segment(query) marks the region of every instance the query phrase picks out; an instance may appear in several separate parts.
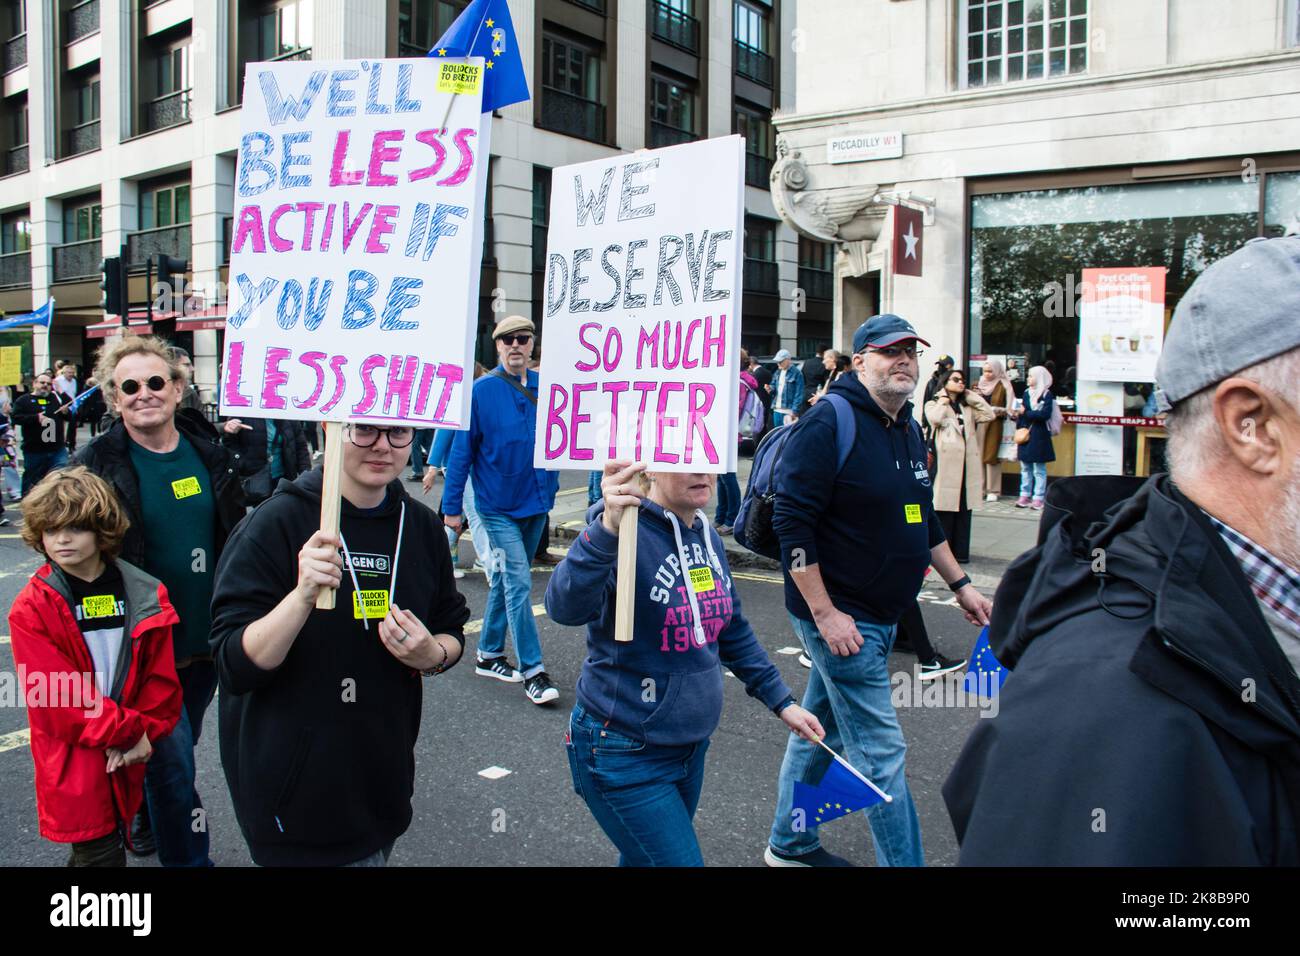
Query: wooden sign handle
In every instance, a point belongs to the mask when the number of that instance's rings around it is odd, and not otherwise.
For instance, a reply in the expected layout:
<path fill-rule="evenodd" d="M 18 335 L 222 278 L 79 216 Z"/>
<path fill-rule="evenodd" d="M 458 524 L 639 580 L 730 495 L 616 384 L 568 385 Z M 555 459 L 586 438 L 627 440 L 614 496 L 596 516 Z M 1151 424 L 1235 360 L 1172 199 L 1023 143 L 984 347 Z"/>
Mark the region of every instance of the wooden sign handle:
<path fill-rule="evenodd" d="M 615 640 L 619 642 L 632 642 L 634 626 L 637 546 L 637 534 L 640 508 L 628 507 L 623 510 L 619 525 L 619 542 L 616 587 Z"/>
<path fill-rule="evenodd" d="M 320 530 L 326 534 L 337 535 L 339 531 L 341 503 L 341 483 L 343 448 L 342 424 L 337 422 L 324 422 L 325 452 L 323 462 L 323 484 L 321 504 Z M 333 610 L 336 605 L 336 588 L 322 588 L 318 593 L 315 608 L 325 610 Z"/>

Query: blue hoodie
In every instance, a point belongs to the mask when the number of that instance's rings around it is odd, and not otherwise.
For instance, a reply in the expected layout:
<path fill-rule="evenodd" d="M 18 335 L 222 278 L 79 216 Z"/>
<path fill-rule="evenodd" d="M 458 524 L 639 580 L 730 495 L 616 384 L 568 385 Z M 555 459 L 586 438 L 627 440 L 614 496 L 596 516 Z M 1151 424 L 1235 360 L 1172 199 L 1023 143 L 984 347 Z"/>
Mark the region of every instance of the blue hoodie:
<path fill-rule="evenodd" d="M 793 695 L 765 653 L 740 608 L 721 541 L 700 512 L 689 529 L 653 501 L 642 501 L 638 530 L 634 640 L 627 644 L 613 641 L 618 540 L 601 522 L 605 503 L 599 501 L 587 514 L 594 519 L 573 545 L 552 576 L 545 597 L 547 613 L 555 622 L 568 626 L 587 625 L 588 653 L 575 692 L 581 703 L 619 733 L 657 745 L 686 745 L 708 738 L 719 722 L 723 699 L 722 663 L 744 683 L 748 693 L 773 710 Z M 683 561 L 690 567 L 690 579 L 682 574 Z"/>

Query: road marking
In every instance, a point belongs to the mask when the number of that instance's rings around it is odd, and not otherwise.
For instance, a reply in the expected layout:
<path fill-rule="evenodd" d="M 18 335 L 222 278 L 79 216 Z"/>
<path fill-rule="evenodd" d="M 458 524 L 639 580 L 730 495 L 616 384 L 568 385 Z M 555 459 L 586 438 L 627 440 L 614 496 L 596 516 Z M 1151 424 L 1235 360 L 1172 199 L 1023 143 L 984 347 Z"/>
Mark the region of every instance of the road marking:
<path fill-rule="evenodd" d="M 20 748 L 26 746 L 30 740 L 30 729 L 24 729 L 7 734 L 0 735 L 0 753 Z"/>
<path fill-rule="evenodd" d="M 570 489 L 559 491 L 557 493 L 557 497 L 565 496 L 574 494 L 583 493 L 588 490 L 584 487 L 576 487 Z"/>
<path fill-rule="evenodd" d="M 767 583 L 783 583 L 784 579 L 782 575 L 768 574 L 760 574 L 751 572 L 733 571 L 731 577 L 743 580 L 757 581 Z"/>
<path fill-rule="evenodd" d="M 467 623 L 464 628 L 464 634 L 478 633 L 482 631 L 483 619 L 478 619 Z M 534 617 L 545 615 L 545 604 L 536 604 L 532 606 L 532 612 Z"/>
<path fill-rule="evenodd" d="M 0 635 L 0 644 L 11 644 L 11 639 L 9 635 Z"/>
<path fill-rule="evenodd" d="M 0 534 L 0 539 L 17 539 L 22 538 L 20 534 L 7 534 Z"/>
<path fill-rule="evenodd" d="M 497 780 L 513 773 L 508 769 L 493 765 L 478 772 L 478 775 L 490 780 Z"/>
<path fill-rule="evenodd" d="M 803 653 L 802 648 L 798 647 L 784 647 L 778 649 L 777 653 L 789 656 L 797 655 Z"/>

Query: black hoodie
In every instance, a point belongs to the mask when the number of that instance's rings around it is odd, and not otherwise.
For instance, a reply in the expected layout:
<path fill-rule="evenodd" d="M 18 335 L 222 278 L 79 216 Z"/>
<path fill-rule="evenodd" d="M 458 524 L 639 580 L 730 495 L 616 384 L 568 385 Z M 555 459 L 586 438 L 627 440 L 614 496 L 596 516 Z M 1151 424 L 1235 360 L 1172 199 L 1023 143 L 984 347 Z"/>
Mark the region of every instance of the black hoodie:
<path fill-rule="evenodd" d="M 220 683 L 219 727 L 221 756 L 238 820 L 254 861 L 262 865 L 342 865 L 371 855 L 403 834 L 411 821 L 415 765 L 414 752 L 421 719 L 422 688 L 420 674 L 395 660 L 378 637 L 378 619 L 370 619 L 367 631 L 357 609 L 351 573 L 345 568 L 334 611 L 313 611 L 280 667 L 264 671 L 249 659 L 242 645 L 244 627 L 269 613 L 297 584 L 297 553 L 319 526 L 322 475 L 319 469 L 280 484 L 273 495 L 234 529 L 218 567 L 213 605 L 212 647 Z M 432 511 L 411 499 L 395 479 L 382 506 L 364 512 L 342 501 L 341 529 L 361 591 L 383 596 L 389 589 L 402 506 L 406 510 L 397 570 L 396 604 L 414 614 L 433 633 L 448 633 L 462 642 L 468 607 L 456 588 L 445 534 Z"/>
<path fill-rule="evenodd" d="M 1051 489 L 1047 505 L 1063 505 L 1063 517 L 1040 533 L 1040 545 L 1011 564 L 995 596 L 990 641 L 998 660 L 1013 671 L 1002 688 L 998 716 L 979 721 L 942 790 L 961 846 L 962 865 L 1298 865 L 1300 856 L 1300 684 L 1258 607 L 1238 562 L 1203 513 L 1163 474 L 1107 510 L 1097 503 L 1108 504 L 1124 479 L 1065 478 Z"/>

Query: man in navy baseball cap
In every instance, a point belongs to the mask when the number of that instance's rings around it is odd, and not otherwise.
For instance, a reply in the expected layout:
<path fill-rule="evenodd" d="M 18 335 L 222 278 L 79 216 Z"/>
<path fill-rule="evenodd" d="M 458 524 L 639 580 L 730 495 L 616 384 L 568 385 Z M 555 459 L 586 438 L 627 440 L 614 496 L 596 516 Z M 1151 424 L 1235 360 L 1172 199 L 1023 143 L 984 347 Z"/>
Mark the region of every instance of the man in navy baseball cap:
<path fill-rule="evenodd" d="M 896 314 L 880 314 L 870 318 L 855 331 L 853 338 L 853 351 L 858 354 L 867 348 L 882 348 L 911 340 L 927 346 L 931 345 L 919 336 L 911 324 Z"/>

